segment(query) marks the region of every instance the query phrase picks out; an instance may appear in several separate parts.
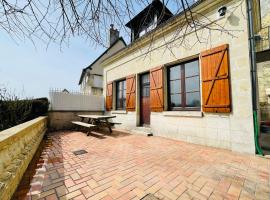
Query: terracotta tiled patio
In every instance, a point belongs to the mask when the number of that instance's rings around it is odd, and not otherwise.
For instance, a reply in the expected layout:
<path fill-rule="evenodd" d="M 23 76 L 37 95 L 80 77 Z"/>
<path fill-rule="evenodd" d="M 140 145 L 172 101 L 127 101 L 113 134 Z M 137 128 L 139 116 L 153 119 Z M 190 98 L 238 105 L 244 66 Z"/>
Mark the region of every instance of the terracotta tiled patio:
<path fill-rule="evenodd" d="M 48 135 L 41 150 L 41 156 L 37 156 L 36 161 L 31 163 L 13 199 L 72 199 L 76 200 L 91 199 L 97 200 L 102 199 L 140 199 L 147 194 L 153 194 L 159 199 L 264 199 L 270 199 L 270 160 L 254 156 L 239 154 L 225 150 L 201 146 L 159 137 L 148 137 L 137 135 L 122 134 L 115 132 L 112 136 L 102 135 L 97 136 L 93 135 L 87 137 L 83 132 L 56 132 Z M 72 151 L 84 149 L 89 153 L 75 156 Z"/>

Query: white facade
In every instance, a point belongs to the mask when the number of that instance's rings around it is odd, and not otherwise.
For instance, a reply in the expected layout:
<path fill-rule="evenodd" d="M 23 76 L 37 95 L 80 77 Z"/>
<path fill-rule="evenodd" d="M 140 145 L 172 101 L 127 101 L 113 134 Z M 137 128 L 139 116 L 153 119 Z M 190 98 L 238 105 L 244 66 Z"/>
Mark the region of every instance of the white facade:
<path fill-rule="evenodd" d="M 179 24 L 183 18 L 180 16 L 161 29 L 158 29 L 151 37 L 140 40 L 111 58 L 103 62 L 105 72 L 104 83 L 104 88 L 106 88 L 106 83 L 114 82 L 122 79 L 130 75 L 136 75 L 136 108 L 135 112 L 121 111 L 115 110 L 115 105 L 109 113 L 117 116 L 117 121 L 123 123 L 119 126 L 125 129 L 132 130 L 139 126 L 140 116 L 140 90 L 139 81 L 140 75 L 158 66 L 167 66 L 173 63 L 185 61 L 194 58 L 199 58 L 200 52 L 225 44 L 229 44 L 230 79 L 231 89 L 232 109 L 232 113 L 204 113 L 202 110 L 198 111 L 168 111 L 165 99 L 165 110 L 162 112 L 151 112 L 150 119 L 150 127 L 153 135 L 171 138 L 193 143 L 227 149 L 240 152 L 244 152 L 254 154 L 255 152 L 251 86 L 247 21 L 245 1 L 238 0 L 234 1 L 228 1 L 220 0 L 214 1 L 206 0 L 195 7 L 195 12 L 202 14 L 205 18 L 200 20 L 210 19 L 222 27 L 226 30 L 236 30 L 231 34 L 223 32 L 201 28 L 195 35 L 194 30 L 187 28 L 188 32 L 185 36 L 186 43 L 182 43 L 181 33 L 176 39 L 175 35 L 178 30 Z M 217 11 L 222 6 L 226 6 L 228 11 L 225 17 L 217 18 Z M 197 35 L 201 36 L 201 42 L 198 42 Z M 169 42 L 170 50 L 164 42 Z M 113 101 L 115 101 L 115 94 L 113 94 Z M 102 93 L 106 96 L 106 90 Z M 164 95 L 166 98 L 166 90 Z"/>

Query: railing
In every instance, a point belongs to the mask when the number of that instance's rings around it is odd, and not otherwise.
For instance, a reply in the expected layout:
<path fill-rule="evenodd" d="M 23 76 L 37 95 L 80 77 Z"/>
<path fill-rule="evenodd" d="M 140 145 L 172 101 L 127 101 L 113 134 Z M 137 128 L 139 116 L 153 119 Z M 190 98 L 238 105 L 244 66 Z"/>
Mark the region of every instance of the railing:
<path fill-rule="evenodd" d="M 90 94 L 88 94 L 80 92 L 63 92 L 62 90 L 58 89 L 50 89 L 49 93 L 50 99 L 50 110 L 57 111 L 104 111 L 104 97 L 102 96 L 98 96 Z"/>
<path fill-rule="evenodd" d="M 270 26 L 264 28 L 262 28 L 260 32 L 257 34 L 261 36 L 260 37 L 256 42 L 256 48 L 257 52 L 263 51 L 269 49 L 270 49 Z"/>

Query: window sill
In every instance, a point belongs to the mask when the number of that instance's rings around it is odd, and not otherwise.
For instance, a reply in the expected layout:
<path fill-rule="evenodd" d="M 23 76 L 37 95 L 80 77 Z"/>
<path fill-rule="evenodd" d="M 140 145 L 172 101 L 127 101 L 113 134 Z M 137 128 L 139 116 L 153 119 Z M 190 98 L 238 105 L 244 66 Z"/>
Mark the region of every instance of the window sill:
<path fill-rule="evenodd" d="M 127 111 L 125 110 L 114 110 L 110 112 L 113 114 L 127 114 Z"/>
<path fill-rule="evenodd" d="M 164 116 L 173 117 L 200 117 L 198 118 L 203 117 L 203 113 L 200 111 L 164 111 L 163 114 Z"/>

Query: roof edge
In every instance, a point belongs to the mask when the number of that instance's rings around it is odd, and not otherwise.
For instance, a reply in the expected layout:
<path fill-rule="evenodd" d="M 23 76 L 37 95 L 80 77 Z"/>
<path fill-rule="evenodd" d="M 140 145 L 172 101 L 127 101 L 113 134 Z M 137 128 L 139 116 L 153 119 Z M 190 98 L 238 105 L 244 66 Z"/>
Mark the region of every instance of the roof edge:
<path fill-rule="evenodd" d="M 81 85 L 83 78 L 87 69 L 91 69 L 91 68 L 98 60 L 102 58 L 102 56 L 106 54 L 110 49 L 120 41 L 122 41 L 125 47 L 127 46 L 127 45 L 124 39 L 122 38 L 124 37 L 120 37 L 111 45 L 109 46 L 111 47 L 109 47 L 98 57 L 87 67 L 82 69 L 82 71 L 78 85 Z"/>
<path fill-rule="evenodd" d="M 140 38 L 139 38 L 124 48 L 118 51 L 114 54 L 107 58 L 102 62 L 105 67 L 109 64 L 113 62 L 117 59 L 119 59 L 123 57 L 127 54 L 134 51 L 139 48 L 140 48 L 145 45 L 148 41 L 151 41 L 150 35 L 156 34 L 156 35 L 152 37 L 158 37 L 161 33 L 164 34 L 164 32 L 168 32 L 168 33 L 174 30 L 176 26 L 181 22 L 179 22 L 180 20 L 179 19 L 184 16 L 184 12 L 183 11 L 161 24 L 155 29 L 149 32 Z M 199 0 L 191 6 L 190 7 L 191 9 L 195 9 L 197 13 L 199 11 L 204 11 L 211 7 L 215 6 L 225 0 L 217 0 L 212 2 L 209 0 Z M 232 0 L 227 1 L 231 3 Z M 209 2 L 208 3 L 208 4 L 205 3 Z"/>

